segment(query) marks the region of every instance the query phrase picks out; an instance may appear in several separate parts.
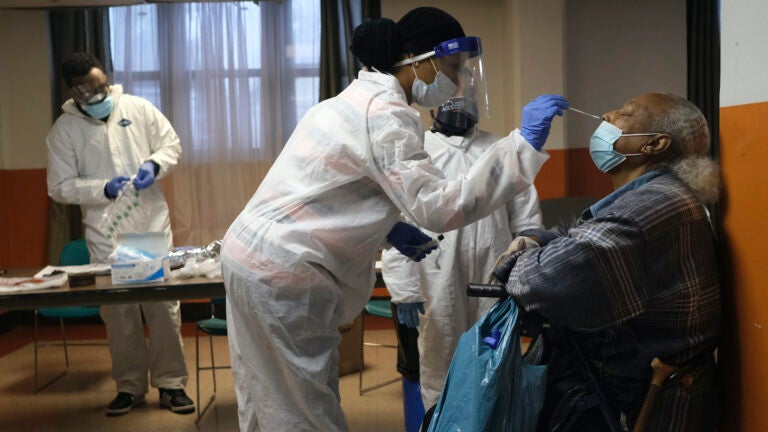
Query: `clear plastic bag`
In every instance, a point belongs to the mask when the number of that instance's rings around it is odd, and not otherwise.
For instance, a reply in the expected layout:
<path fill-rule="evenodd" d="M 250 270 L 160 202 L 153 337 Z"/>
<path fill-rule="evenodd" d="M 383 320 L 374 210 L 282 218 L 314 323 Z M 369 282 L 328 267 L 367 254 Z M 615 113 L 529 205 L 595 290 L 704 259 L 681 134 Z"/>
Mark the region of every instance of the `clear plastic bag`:
<path fill-rule="evenodd" d="M 143 261 L 150 261 L 159 258 L 150 252 L 132 246 L 124 245 L 118 245 L 108 257 L 109 262 L 115 263 L 119 263 Z"/>
<path fill-rule="evenodd" d="M 147 219 L 145 207 L 142 201 L 140 192 L 133 185 L 132 181 L 128 181 L 120 191 L 115 199 L 105 209 L 100 226 L 100 230 L 105 233 L 105 237 L 115 245 L 119 234 L 132 233 L 142 233 L 145 229 L 144 224 Z"/>

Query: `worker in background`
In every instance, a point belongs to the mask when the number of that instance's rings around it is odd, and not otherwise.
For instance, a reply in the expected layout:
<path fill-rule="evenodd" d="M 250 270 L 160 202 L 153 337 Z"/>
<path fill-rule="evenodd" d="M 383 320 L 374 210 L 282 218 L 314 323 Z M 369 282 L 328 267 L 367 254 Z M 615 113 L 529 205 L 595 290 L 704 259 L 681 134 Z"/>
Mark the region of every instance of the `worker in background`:
<path fill-rule="evenodd" d="M 253 197 L 227 231 L 223 241 L 221 260 L 228 301 L 227 324 L 241 431 L 347 431 L 347 424 L 339 402 L 338 375 L 339 325 L 350 321 L 363 310 L 375 283 L 374 261 L 379 249 L 387 243 L 409 256 L 423 257 L 421 245 L 431 240 L 416 228 L 400 221 L 400 214 L 435 232 L 450 231 L 485 217 L 519 193 L 526 192 L 548 155 L 541 151 L 553 119 L 569 106 L 563 97 L 548 95 L 533 100 L 537 115 L 489 148 L 464 179 L 446 179 L 423 149 L 423 132 L 418 113 L 410 103 L 434 108 L 449 99 L 459 87 L 463 60 L 480 53 L 455 19 L 438 8 L 416 8 L 397 22 L 387 19 L 368 20 L 355 29 L 350 51 L 366 67 L 342 93 L 315 106 L 303 117 Z"/>
<path fill-rule="evenodd" d="M 632 99 L 623 106 L 596 118 L 602 121 L 591 137 L 589 150 L 596 167 L 611 178 L 615 191 L 585 210 L 575 225 L 521 233 L 529 239 L 529 246 L 515 253 L 494 273 L 520 307 L 528 313 L 539 314 L 552 325 L 546 333 L 551 353 L 546 397 L 539 422 L 538 431 L 580 431 L 607 430 L 606 418 L 616 425 L 623 417 L 630 429 L 636 424 L 652 375 L 667 370 L 655 403 L 645 420 L 647 431 L 712 431 L 717 427 L 716 372 L 713 354 L 720 335 L 720 276 L 714 236 L 705 206 L 718 199 L 719 174 L 717 164 L 709 158 L 710 137 L 706 119 L 693 103 L 672 94 L 648 93 Z M 585 377 L 585 362 L 604 396 L 606 404 L 598 404 L 600 398 Z M 656 368 L 650 367 L 654 357 L 670 367 L 655 362 Z M 566 338 L 552 329 L 566 329 Z M 580 356 L 572 345 L 579 346 Z"/>
<path fill-rule="evenodd" d="M 107 208 L 129 181 L 139 191 L 146 220 L 141 221 L 147 232 L 165 232 L 170 250 L 172 239 L 168 208 L 157 180 L 168 174 L 177 164 L 182 151 L 178 137 L 168 120 L 147 100 L 123 93 L 121 85 L 110 85 L 103 67 L 94 56 L 84 53 L 75 53 L 63 66 L 63 77 L 73 96 L 62 105 L 63 113 L 56 121 L 47 136 L 48 167 L 47 172 L 48 194 L 57 202 L 81 205 L 86 240 L 92 263 L 105 263 L 114 247 L 99 224 Z M 179 414 L 194 413 L 194 404 L 184 391 L 188 376 L 180 332 L 179 301 L 165 301 L 136 304 L 101 305 L 100 312 L 106 327 L 112 363 L 112 375 L 116 382 L 118 394 L 108 406 L 106 414 L 112 416 L 124 414 L 143 402 L 148 391 L 148 371 L 151 375 L 151 385 L 159 389 L 159 405 Z M 142 314 L 149 329 L 149 342 L 145 340 Z"/>
<path fill-rule="evenodd" d="M 540 228 L 542 222 L 537 192 L 532 183 L 490 215 L 470 225 L 445 233 L 438 249 L 420 262 L 415 262 L 392 250 L 382 252 L 382 275 L 393 302 L 397 304 L 399 323 L 418 329 L 418 352 L 421 395 L 426 410 L 436 404 L 441 392 L 459 337 L 466 331 L 488 310 L 495 300 L 466 296 L 467 283 L 485 281 L 493 271 L 496 258 L 501 255 L 517 233 L 525 229 Z M 424 149 L 430 156 L 434 165 L 449 179 L 462 179 L 481 157 L 500 138 L 478 128 L 476 124 L 484 115 L 479 112 L 472 98 L 458 96 L 450 99 L 437 109 L 431 129 L 424 134 Z M 439 233 L 427 232 L 431 237 L 436 238 Z M 423 319 L 419 319 L 419 312 L 424 313 Z"/>

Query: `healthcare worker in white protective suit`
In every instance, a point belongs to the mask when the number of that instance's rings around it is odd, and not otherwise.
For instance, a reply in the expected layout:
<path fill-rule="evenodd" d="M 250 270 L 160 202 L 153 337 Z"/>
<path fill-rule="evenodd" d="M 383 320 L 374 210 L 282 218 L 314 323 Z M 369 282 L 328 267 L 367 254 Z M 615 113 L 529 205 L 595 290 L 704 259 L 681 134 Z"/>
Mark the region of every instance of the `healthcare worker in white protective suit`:
<path fill-rule="evenodd" d="M 106 208 L 135 173 L 132 185 L 138 190 L 145 220 L 137 222 L 148 232 L 163 232 L 167 234 L 168 248 L 172 245 L 169 212 L 159 184 L 155 182 L 175 167 L 182 152 L 178 137 L 168 120 L 147 100 L 123 93 L 121 85 L 109 85 L 102 64 L 90 54 L 76 53 L 62 65 L 63 76 L 74 97 L 62 105 L 63 112 L 47 135 L 48 164 L 47 177 L 48 195 L 57 202 L 81 205 L 87 245 L 93 263 L 106 262 L 113 248 L 101 224 Z M 148 372 L 151 372 L 151 385 L 159 389 L 160 406 L 177 413 L 194 413 L 194 405 L 184 392 L 188 376 L 180 332 L 179 301 L 167 301 L 101 306 L 100 312 L 106 326 L 112 365 L 112 375 L 116 382 L 118 394 L 107 408 L 107 415 L 122 415 L 143 402 L 148 389 Z M 149 342 L 145 341 L 142 312 L 149 328 Z"/>
<path fill-rule="evenodd" d="M 393 302 L 397 304 L 398 316 L 401 323 L 411 327 L 418 327 L 419 376 L 424 407 L 428 409 L 437 403 L 459 338 L 467 330 L 495 303 L 496 299 L 466 297 L 466 287 L 469 282 L 484 283 L 494 269 L 494 260 L 504 252 L 516 233 L 528 228 L 541 228 L 542 221 L 537 192 L 532 183 L 490 215 L 472 224 L 446 233 L 437 250 L 420 262 L 416 262 L 391 249 L 382 252 L 382 275 Z M 471 98 L 459 96 L 450 99 L 437 109 L 433 125 L 424 138 L 424 149 L 430 156 L 434 165 L 442 170 L 448 179 L 461 179 L 474 165 L 500 138 L 476 127 L 480 114 Z M 424 319 L 419 320 L 418 312 L 425 307 Z M 433 238 L 439 234 L 426 231 Z"/>
<path fill-rule="evenodd" d="M 525 125 L 491 147 L 462 180 L 447 180 L 423 150 L 423 133 L 418 112 L 408 105 L 412 102 L 431 107 L 439 106 L 456 92 L 463 60 L 469 53 L 455 41 L 465 36 L 457 20 L 437 8 L 416 8 L 396 23 L 388 19 L 368 20 L 354 31 L 351 51 L 366 68 L 340 95 L 317 104 L 304 116 L 253 197 L 227 231 L 222 244 L 222 267 L 227 295 L 227 324 L 241 431 L 347 431 L 347 424 L 340 405 L 338 385 L 339 325 L 349 322 L 361 312 L 373 289 L 375 279 L 374 262 L 378 250 L 387 243 L 418 259 L 424 256 L 417 247 L 430 240 L 416 228 L 398 221 L 401 214 L 436 232 L 450 231 L 486 216 L 517 194 L 526 191 L 548 156 L 540 151 L 553 118 L 569 106 L 561 96 L 542 96 L 533 102 Z"/>

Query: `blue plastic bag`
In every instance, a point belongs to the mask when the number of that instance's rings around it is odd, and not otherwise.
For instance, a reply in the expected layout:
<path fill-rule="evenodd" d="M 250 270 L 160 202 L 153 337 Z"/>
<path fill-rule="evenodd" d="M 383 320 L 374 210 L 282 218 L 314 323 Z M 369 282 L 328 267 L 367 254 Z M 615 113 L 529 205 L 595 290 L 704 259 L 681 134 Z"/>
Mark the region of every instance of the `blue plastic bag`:
<path fill-rule="evenodd" d="M 446 382 L 430 423 L 429 432 L 469 432 L 492 431 L 526 432 L 535 430 L 544 399 L 546 387 L 546 365 L 533 365 L 525 363 L 521 355 L 520 331 L 517 325 L 518 307 L 511 297 L 497 303 L 468 331 L 461 336 L 447 375 Z"/>

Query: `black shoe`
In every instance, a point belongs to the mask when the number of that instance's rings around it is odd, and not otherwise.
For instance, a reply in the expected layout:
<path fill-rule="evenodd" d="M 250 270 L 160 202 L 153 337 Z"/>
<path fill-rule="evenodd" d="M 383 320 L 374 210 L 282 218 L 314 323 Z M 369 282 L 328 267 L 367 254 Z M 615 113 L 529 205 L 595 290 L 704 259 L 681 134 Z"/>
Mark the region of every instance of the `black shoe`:
<path fill-rule="evenodd" d="M 183 389 L 159 389 L 159 393 L 160 399 L 159 403 L 161 407 L 167 408 L 171 411 L 178 414 L 186 414 L 193 413 L 195 409 L 193 401 L 188 397 Z"/>
<path fill-rule="evenodd" d="M 113 401 L 108 405 L 106 413 L 107 416 L 119 416 L 127 413 L 134 407 L 143 404 L 145 401 L 143 394 L 138 397 L 126 392 L 119 392 Z"/>

